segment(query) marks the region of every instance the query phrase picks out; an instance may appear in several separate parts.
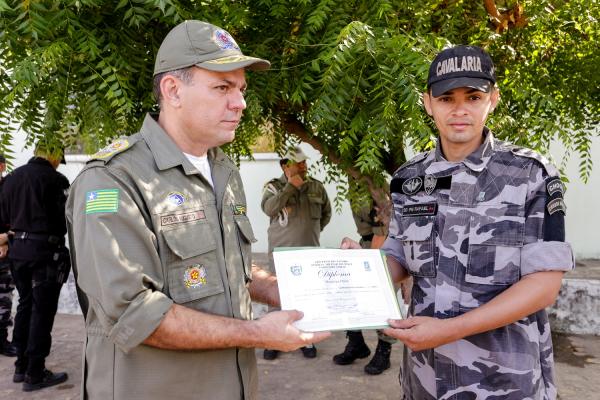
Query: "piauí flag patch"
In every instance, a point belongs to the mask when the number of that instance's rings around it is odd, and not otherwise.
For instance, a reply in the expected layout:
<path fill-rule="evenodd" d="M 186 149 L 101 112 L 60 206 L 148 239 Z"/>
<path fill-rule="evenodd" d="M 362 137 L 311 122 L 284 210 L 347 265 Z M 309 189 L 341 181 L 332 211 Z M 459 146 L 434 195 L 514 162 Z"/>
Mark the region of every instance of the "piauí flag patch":
<path fill-rule="evenodd" d="M 119 189 L 102 189 L 100 190 L 95 190 L 86 192 L 85 214 L 100 213 L 115 213 L 118 211 L 119 201 Z"/>

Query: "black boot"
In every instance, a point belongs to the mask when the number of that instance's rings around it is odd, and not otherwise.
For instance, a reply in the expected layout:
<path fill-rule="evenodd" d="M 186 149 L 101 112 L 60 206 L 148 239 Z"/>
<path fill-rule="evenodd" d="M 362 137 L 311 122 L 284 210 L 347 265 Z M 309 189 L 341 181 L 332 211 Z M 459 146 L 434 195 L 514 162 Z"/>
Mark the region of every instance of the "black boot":
<path fill-rule="evenodd" d="M 340 365 L 347 365 L 353 363 L 356 359 L 361 358 L 365 358 L 369 356 L 371 352 L 365 342 L 361 331 L 347 331 L 348 342 L 343 353 L 338 354 L 333 357 L 333 363 Z"/>
<path fill-rule="evenodd" d="M 46 369 L 44 369 L 41 375 L 34 376 L 27 374 L 25 375 L 22 390 L 28 392 L 38 390 L 65 382 L 68 378 L 67 372 L 54 373 Z"/>
<path fill-rule="evenodd" d="M 364 368 L 365 373 L 372 375 L 378 375 L 382 373 L 386 369 L 390 368 L 390 364 L 391 344 L 382 340 L 378 340 L 378 343 L 374 357 L 371 360 Z"/>
<path fill-rule="evenodd" d="M 7 339 L 7 334 L 6 330 L 2 330 L 4 331 L 0 331 L 0 354 L 1 354 L 8 357 L 16 357 L 17 353 L 16 347 L 10 342 Z"/>

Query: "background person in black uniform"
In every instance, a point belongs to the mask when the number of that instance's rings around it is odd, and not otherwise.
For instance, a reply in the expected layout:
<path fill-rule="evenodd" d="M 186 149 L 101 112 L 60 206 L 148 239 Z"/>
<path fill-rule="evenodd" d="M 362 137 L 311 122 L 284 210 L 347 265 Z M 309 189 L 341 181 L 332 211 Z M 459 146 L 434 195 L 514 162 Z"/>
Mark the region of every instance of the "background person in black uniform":
<path fill-rule="evenodd" d="M 8 241 L 7 230 L 8 232 L 8 226 L 0 220 L 0 354 L 10 357 L 16 357 L 16 350 L 13 344 L 8 341 L 8 329 L 12 324 L 11 316 L 12 306 L 12 295 L 14 287 L 10 270 L 10 261 L 7 257 Z M 6 168 L 6 160 L 3 154 L 0 154 L 0 194 L 2 189 L 3 179 Z"/>
<path fill-rule="evenodd" d="M 67 378 L 67 373 L 53 373 L 45 368 L 45 359 L 49 354 L 51 346 L 51 333 L 61 288 L 68 274 L 70 266 L 68 251 L 64 245 L 66 231 L 65 214 L 65 205 L 69 184 L 67 178 L 56 170 L 63 156 L 62 150 L 52 148 L 47 144 L 38 142 L 35 151 L 35 155 L 27 164 L 16 169 L 5 178 L 0 201 L 0 219 L 9 225 L 10 229 L 14 234 L 10 236 L 9 247 L 9 256 L 12 275 L 19 294 L 19 302 L 14 324 L 13 343 L 18 351 L 13 382 L 23 382 L 23 391 L 32 391 L 64 382 Z"/>

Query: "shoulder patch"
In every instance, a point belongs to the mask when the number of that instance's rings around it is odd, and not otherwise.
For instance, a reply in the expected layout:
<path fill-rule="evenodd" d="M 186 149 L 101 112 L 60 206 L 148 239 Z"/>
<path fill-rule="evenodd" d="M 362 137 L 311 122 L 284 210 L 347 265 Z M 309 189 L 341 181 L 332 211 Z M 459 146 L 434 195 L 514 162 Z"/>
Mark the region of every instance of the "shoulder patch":
<path fill-rule="evenodd" d="M 559 172 L 557 168 L 545 157 L 538 153 L 530 149 L 514 146 L 510 148 L 511 153 L 517 156 L 533 159 L 539 162 L 545 169 L 549 176 L 555 176 L 553 177 L 559 176 Z"/>
<path fill-rule="evenodd" d="M 116 140 L 92 155 L 90 160 L 101 160 L 105 162 L 109 161 L 113 156 L 122 152 L 130 148 L 134 144 L 135 140 L 131 140 L 131 138 L 122 138 Z"/>

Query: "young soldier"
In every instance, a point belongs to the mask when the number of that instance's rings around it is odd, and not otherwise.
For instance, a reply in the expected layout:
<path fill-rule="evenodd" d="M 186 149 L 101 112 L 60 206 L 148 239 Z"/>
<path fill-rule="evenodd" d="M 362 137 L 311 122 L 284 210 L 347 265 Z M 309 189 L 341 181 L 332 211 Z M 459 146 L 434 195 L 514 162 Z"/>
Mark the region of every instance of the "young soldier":
<path fill-rule="evenodd" d="M 439 132 L 437 147 L 412 159 L 396 171 L 391 186 L 394 211 L 387 239 L 383 247 L 388 257 L 388 264 L 395 282 L 413 275 L 414 281 L 408 320 L 390 321 L 391 327 L 384 332 L 406 344 L 400 379 L 405 399 L 476 398 L 501 398 L 505 400 L 554 399 L 557 394 L 553 376 L 553 356 L 549 322 L 544 308 L 554 302 L 560 288 L 563 273 L 573 268 L 574 262 L 571 247 L 565 241 L 563 187 L 555 167 L 537 153 L 497 140 L 484 124 L 499 100 L 493 64 L 488 54 L 478 47 L 458 46 L 443 51 L 435 58 L 429 70 L 428 91 L 422 96 L 425 109 L 434 120 Z"/>

